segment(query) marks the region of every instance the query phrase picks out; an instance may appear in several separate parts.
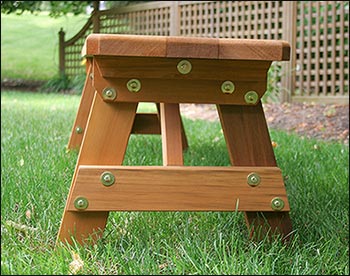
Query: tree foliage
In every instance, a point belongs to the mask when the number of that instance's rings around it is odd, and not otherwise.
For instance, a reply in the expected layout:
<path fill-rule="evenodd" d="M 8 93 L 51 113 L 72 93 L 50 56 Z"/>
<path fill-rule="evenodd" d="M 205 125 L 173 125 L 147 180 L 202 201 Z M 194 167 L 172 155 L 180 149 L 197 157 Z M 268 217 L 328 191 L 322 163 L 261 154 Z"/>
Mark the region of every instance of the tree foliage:
<path fill-rule="evenodd" d="M 87 6 L 94 6 L 92 4 L 100 1 L 1 1 L 1 12 L 7 14 L 14 13 L 18 14 L 22 14 L 23 12 L 28 11 L 32 13 L 36 13 L 42 11 L 45 6 L 49 11 L 49 16 L 56 18 L 60 16 L 65 15 L 68 13 L 72 13 L 76 15 L 84 13 Z"/>
<path fill-rule="evenodd" d="M 59 17 L 68 13 L 72 13 L 75 15 L 85 13 L 87 6 L 93 7 L 99 7 L 99 3 L 102 1 L 1 1 L 1 12 L 6 14 L 15 13 L 19 15 L 26 11 L 30 12 L 34 14 L 40 12 L 44 10 L 48 10 L 50 16 L 55 18 Z M 104 1 L 108 8 L 114 8 L 134 4 L 146 2 L 152 2 L 150 1 Z"/>

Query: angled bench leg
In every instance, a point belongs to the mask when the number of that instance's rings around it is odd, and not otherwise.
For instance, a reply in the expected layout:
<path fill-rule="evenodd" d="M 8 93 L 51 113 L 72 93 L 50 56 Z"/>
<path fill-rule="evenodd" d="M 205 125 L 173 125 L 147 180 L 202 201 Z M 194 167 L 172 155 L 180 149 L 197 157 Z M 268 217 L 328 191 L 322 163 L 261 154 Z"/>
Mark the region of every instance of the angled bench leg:
<path fill-rule="evenodd" d="M 67 147 L 67 149 L 79 149 L 86 129 L 86 126 L 92 103 L 94 95 L 94 89 L 90 75 L 92 71 L 92 66 L 90 61 L 86 61 L 88 62 L 87 67 L 87 73 L 81 98 L 79 106 L 75 120 Z"/>
<path fill-rule="evenodd" d="M 267 126 L 263 109 L 260 102 L 255 106 L 219 105 L 217 107 L 225 138 L 231 162 L 235 166 L 277 166 Z M 272 212 L 245 212 L 246 222 L 251 231 L 250 235 L 258 239 L 260 234 L 264 235 L 268 233 L 272 234 L 276 233 L 281 234 L 284 238 L 288 239 L 292 231 L 292 225 L 288 212 L 282 211 Z"/>
<path fill-rule="evenodd" d="M 121 165 L 123 161 L 132 127 L 133 125 L 137 107 L 137 103 L 105 103 L 100 96 L 95 93 L 86 129 L 79 154 L 78 159 L 73 178 L 58 236 L 59 240 L 72 243 L 72 235 L 78 243 L 82 243 L 90 236 L 94 241 L 101 236 L 105 227 L 108 216 L 108 212 L 71 211 L 67 211 L 67 206 L 73 201 L 72 194 L 76 180 L 77 172 L 80 165 Z"/>

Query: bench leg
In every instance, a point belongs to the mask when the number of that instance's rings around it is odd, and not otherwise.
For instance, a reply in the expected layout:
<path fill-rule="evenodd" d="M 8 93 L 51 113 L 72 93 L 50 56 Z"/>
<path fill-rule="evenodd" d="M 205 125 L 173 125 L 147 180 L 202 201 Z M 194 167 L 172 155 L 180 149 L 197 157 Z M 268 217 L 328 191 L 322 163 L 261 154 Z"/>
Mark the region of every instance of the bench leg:
<path fill-rule="evenodd" d="M 68 144 L 66 149 L 79 149 L 81 145 L 85 130 L 86 130 L 86 126 L 92 103 L 94 95 L 94 88 L 92 85 L 92 79 L 89 77 L 92 71 L 92 67 L 91 62 L 88 66 L 86 78 L 78 110 L 73 126 Z"/>
<path fill-rule="evenodd" d="M 160 106 L 161 133 L 162 137 L 163 163 L 163 165 L 167 166 L 172 165 L 183 165 L 183 138 L 182 123 L 179 108 L 179 104 L 165 103 L 161 103 Z"/>
<path fill-rule="evenodd" d="M 183 124 L 183 122 L 181 118 L 180 108 L 179 104 L 171 104 L 173 105 L 172 112 L 177 113 L 175 114 L 179 114 L 175 116 L 180 116 L 181 133 L 182 141 L 182 150 L 185 151 L 188 149 L 188 142 L 187 138 Z M 157 110 L 159 119 L 160 121 L 160 104 L 158 103 L 155 105 L 157 106 Z M 178 107 L 175 106 L 177 105 Z"/>
<path fill-rule="evenodd" d="M 101 212 L 78 211 L 74 212 L 67 210 L 68 203 L 72 200 L 72 192 L 76 183 L 76 177 L 78 169 L 80 165 L 121 165 L 123 161 L 136 112 L 137 107 L 137 103 L 105 103 L 100 96 L 95 93 L 86 129 L 79 154 L 70 190 L 58 235 L 59 240 L 72 243 L 72 235 L 77 242 L 82 243 L 86 242 L 88 238 L 92 238 L 93 242 L 101 236 L 105 227 L 108 216 L 108 212 L 103 211 Z"/>
<path fill-rule="evenodd" d="M 262 106 L 260 102 L 255 106 L 221 105 L 217 106 L 218 111 L 228 150 L 232 166 L 277 166 Z M 276 233 L 281 235 L 284 239 L 289 239 L 292 231 L 292 225 L 288 212 L 245 212 L 245 216 L 247 225 L 251 231 L 250 235 L 258 239 L 263 237 L 268 233 L 272 234 Z"/>

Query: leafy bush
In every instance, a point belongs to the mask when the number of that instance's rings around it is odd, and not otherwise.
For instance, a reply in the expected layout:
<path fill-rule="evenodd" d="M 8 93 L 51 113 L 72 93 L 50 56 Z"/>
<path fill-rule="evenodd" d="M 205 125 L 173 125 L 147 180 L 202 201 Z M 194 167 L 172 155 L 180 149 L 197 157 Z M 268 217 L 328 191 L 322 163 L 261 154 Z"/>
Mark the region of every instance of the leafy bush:
<path fill-rule="evenodd" d="M 73 78 L 69 78 L 68 76 L 62 74 L 62 75 L 57 76 L 47 81 L 41 88 L 44 92 L 62 93 L 79 94 L 80 94 L 83 88 L 85 79 L 85 75 L 78 75 Z"/>
<path fill-rule="evenodd" d="M 263 97 L 262 100 L 263 103 L 276 103 L 280 102 L 281 90 L 281 85 L 280 85 L 282 73 L 282 69 L 281 65 L 275 62 L 273 62 L 268 72 L 267 84 L 267 88 L 266 92 Z"/>

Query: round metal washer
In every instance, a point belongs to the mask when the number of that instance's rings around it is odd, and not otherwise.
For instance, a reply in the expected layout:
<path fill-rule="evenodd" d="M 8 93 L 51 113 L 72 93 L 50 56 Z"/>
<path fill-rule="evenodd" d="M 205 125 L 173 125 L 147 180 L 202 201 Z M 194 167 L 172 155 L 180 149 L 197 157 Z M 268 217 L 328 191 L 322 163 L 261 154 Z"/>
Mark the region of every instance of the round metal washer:
<path fill-rule="evenodd" d="M 107 171 L 106 171 L 102 173 L 100 177 L 100 180 L 104 186 L 109 186 L 113 185 L 115 181 L 115 177 L 114 176 L 111 172 Z"/>
<path fill-rule="evenodd" d="M 245 102 L 248 104 L 256 104 L 258 102 L 259 98 L 259 97 L 256 91 L 249 91 L 245 94 L 244 99 L 245 97 Z"/>
<path fill-rule="evenodd" d="M 271 200 L 271 208 L 276 211 L 279 211 L 283 209 L 285 204 L 284 205 L 284 201 L 281 198 L 277 197 L 276 197 Z"/>
<path fill-rule="evenodd" d="M 74 207 L 79 210 L 84 210 L 88 207 L 89 203 L 87 199 L 84 197 L 81 196 L 77 197 L 74 201 Z"/>
<path fill-rule="evenodd" d="M 127 89 L 131 92 L 139 92 L 141 89 L 141 82 L 137 79 L 130 79 L 127 83 Z"/>
<path fill-rule="evenodd" d="M 221 91 L 226 94 L 232 94 L 234 92 L 235 88 L 235 86 L 233 82 L 231 81 L 224 81 L 221 86 Z"/>
<path fill-rule="evenodd" d="M 177 70 L 182 74 L 186 74 L 190 73 L 192 69 L 192 65 L 191 65 L 190 61 L 186 60 L 181 60 L 177 65 Z"/>

